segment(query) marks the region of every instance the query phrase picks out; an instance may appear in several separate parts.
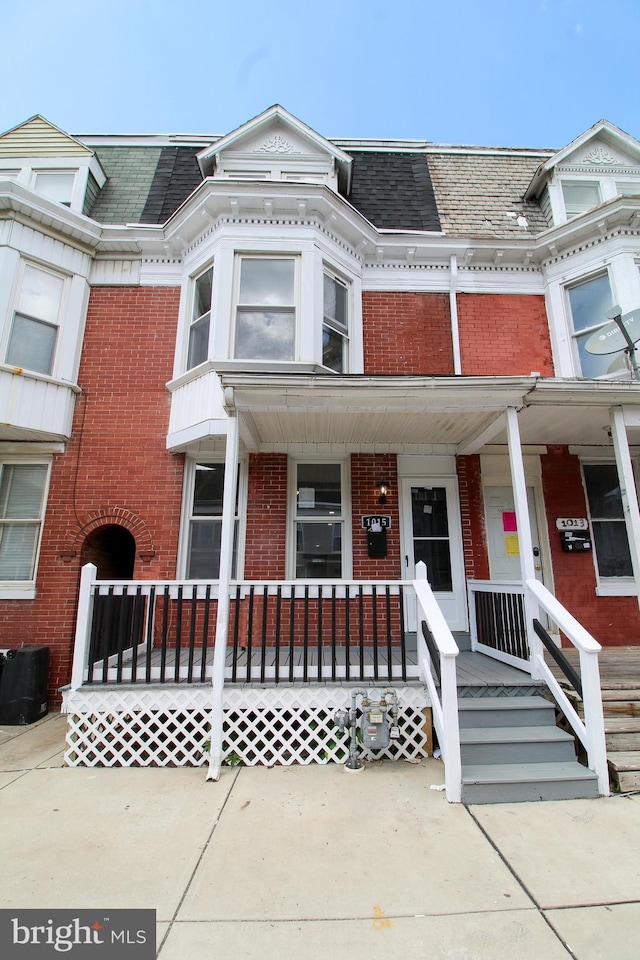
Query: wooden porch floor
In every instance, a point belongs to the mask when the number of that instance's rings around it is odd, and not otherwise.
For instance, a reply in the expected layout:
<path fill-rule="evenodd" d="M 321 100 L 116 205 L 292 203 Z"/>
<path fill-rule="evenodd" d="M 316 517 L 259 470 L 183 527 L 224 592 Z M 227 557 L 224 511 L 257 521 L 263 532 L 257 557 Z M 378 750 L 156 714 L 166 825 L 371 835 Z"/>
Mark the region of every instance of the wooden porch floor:
<path fill-rule="evenodd" d="M 240 651 L 236 663 L 236 683 L 259 683 L 263 674 L 265 683 L 289 683 L 292 676 L 294 682 L 344 683 L 348 682 L 419 683 L 416 650 L 409 647 L 406 653 L 406 682 L 402 676 L 402 666 L 399 648 L 394 648 L 392 656 L 392 678 L 388 676 L 386 648 L 378 650 L 378 679 L 375 678 L 373 651 L 371 647 L 364 647 L 363 673 L 360 677 L 360 657 L 358 648 L 351 648 L 349 660 L 349 676 L 347 676 L 345 647 L 336 647 L 336 679 L 332 678 L 331 649 L 325 648 L 322 652 L 321 678 L 318 674 L 318 649 L 312 648 L 307 649 L 306 666 L 303 647 L 294 647 L 293 663 L 288 649 L 281 649 L 276 671 L 276 649 L 267 646 L 263 665 L 261 650 L 253 650 L 249 672 L 246 651 Z M 462 650 L 456 659 L 458 688 L 486 688 L 498 686 L 532 686 L 529 674 L 480 653 Z M 206 682 L 211 680 L 213 664 L 213 650 L 208 650 L 202 671 L 202 649 L 195 649 L 191 657 L 188 649 L 180 651 L 179 665 L 176 675 L 176 650 L 170 648 L 165 653 L 164 683 L 187 682 Z M 102 661 L 94 664 L 93 685 L 132 682 L 132 651 L 128 649 L 123 656 L 122 676 L 119 681 L 113 659 L 104 678 Z M 160 683 L 162 674 L 162 651 L 152 650 L 150 669 L 150 683 Z M 139 653 L 137 662 L 135 683 L 145 683 L 147 676 L 146 665 Z M 226 682 L 233 682 L 233 656 L 230 650 L 226 658 L 225 676 Z"/>

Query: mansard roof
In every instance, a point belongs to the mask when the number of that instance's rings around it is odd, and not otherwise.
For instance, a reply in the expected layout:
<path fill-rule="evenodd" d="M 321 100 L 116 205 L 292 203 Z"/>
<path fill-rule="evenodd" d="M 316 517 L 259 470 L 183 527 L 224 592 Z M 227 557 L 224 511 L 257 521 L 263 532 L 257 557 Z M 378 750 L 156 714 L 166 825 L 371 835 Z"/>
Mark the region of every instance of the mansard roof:
<path fill-rule="evenodd" d="M 563 150 L 440 145 L 426 141 L 405 141 L 324 139 L 277 105 L 225 136 L 185 135 L 78 136 L 76 141 L 97 154 L 108 178 L 88 215 L 105 224 L 141 223 L 164 224 L 208 176 L 232 185 L 238 179 L 246 182 L 262 154 L 281 155 L 286 165 L 287 154 L 324 162 L 337 176 L 330 188 L 339 191 L 354 208 L 380 231 L 432 233 L 456 239 L 475 238 L 504 241 L 535 237 L 550 226 L 538 199 L 540 191 L 533 188 L 592 138 L 603 138 L 618 150 L 631 151 L 640 144 L 606 121 L 601 121 Z M 282 177 L 295 190 L 295 172 Z"/>

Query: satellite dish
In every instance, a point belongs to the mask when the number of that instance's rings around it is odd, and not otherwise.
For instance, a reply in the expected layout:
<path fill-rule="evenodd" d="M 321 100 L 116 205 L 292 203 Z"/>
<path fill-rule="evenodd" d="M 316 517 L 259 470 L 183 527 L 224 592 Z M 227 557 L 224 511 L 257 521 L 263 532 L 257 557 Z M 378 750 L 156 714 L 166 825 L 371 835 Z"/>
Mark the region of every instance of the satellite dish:
<path fill-rule="evenodd" d="M 629 341 L 634 343 L 640 341 L 640 309 L 632 311 L 622 315 L 620 306 L 614 306 L 606 314 L 611 321 L 601 327 L 591 335 L 585 344 L 586 351 L 594 355 L 604 355 L 616 353 L 629 348 Z M 626 338 L 615 318 L 619 318 L 629 338 Z"/>

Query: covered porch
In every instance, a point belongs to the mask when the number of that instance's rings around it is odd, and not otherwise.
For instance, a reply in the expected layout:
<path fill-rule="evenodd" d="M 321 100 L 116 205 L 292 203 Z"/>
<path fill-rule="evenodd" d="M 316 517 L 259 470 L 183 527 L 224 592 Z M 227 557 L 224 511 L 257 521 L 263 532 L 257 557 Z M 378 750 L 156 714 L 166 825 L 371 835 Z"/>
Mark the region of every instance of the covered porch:
<path fill-rule="evenodd" d="M 219 578 L 215 582 L 97 583 L 94 571 L 85 570 L 80 600 L 72 685 L 65 702 L 70 715 L 68 763 L 206 763 L 213 780 L 229 757 L 250 763 L 325 762 L 344 759 L 345 749 L 333 730 L 334 710 L 346 707 L 354 688 L 401 688 L 405 731 L 401 745 L 390 745 L 386 755 L 416 757 L 426 750 L 425 711 L 430 711 L 445 761 L 448 798 L 461 800 L 462 769 L 458 702 L 462 693 L 521 687 L 529 692 L 542 683 L 567 714 L 572 708 L 547 661 L 554 654 L 537 633 L 538 624 L 578 650 L 586 716 L 570 715 L 570 725 L 582 742 L 602 793 L 608 790 L 595 640 L 537 579 L 523 453 L 549 444 L 602 445 L 610 430 L 619 476 L 628 478 L 638 390 L 637 384 L 557 384 L 530 378 L 385 378 L 248 375 L 223 375 L 226 420 L 208 420 L 173 442 L 211 450 L 225 437 L 225 467 Z M 232 577 L 237 470 L 240 451 L 337 457 L 354 450 L 404 457 L 461 459 L 497 446 L 508 456 L 518 542 L 519 580 L 508 583 L 479 581 L 453 588 L 455 606 L 409 563 L 406 535 L 399 552 L 405 578 L 325 581 L 237 580 Z M 461 653 L 451 629 L 454 608 L 471 628 L 473 650 Z M 634 491 L 625 484 L 629 541 L 640 542 L 633 515 Z M 478 611 L 477 594 L 492 596 L 492 634 Z"/>

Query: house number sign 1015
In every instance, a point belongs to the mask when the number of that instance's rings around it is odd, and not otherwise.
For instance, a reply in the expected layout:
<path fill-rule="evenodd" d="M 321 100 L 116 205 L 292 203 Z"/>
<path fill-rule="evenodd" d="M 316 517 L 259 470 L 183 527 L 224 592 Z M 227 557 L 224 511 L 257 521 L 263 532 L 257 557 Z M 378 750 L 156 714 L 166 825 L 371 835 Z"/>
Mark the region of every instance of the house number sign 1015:
<path fill-rule="evenodd" d="M 582 530 L 588 530 L 588 521 L 584 518 L 558 518 L 556 521 L 556 527 L 559 531 Z"/>

